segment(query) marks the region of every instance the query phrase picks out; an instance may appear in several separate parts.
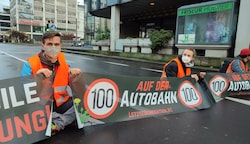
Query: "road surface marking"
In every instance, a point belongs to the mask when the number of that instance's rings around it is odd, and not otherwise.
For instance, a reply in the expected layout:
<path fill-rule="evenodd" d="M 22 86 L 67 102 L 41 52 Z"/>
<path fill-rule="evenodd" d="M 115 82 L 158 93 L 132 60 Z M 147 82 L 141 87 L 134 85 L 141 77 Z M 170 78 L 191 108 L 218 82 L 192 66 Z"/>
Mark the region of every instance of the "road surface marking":
<path fill-rule="evenodd" d="M 77 55 L 72 56 L 72 53 L 71 55 L 69 54 L 65 54 L 68 56 L 76 58 L 74 57 L 76 57 L 86 60 L 95 60 L 91 58 L 85 58 L 87 57 L 80 56 L 76 54 Z"/>
<path fill-rule="evenodd" d="M 236 102 L 250 106 L 250 101 L 248 100 L 241 99 L 229 97 L 224 98 L 235 102 Z"/>
<path fill-rule="evenodd" d="M 93 60 L 95 59 L 83 57 L 78 57 L 85 60 Z"/>
<path fill-rule="evenodd" d="M 140 69 L 151 71 L 156 72 L 162 73 L 162 70 L 153 69 L 141 67 Z"/>
<path fill-rule="evenodd" d="M 27 62 L 27 61 L 19 58 L 13 55 L 11 55 L 5 52 L 0 50 L 0 53 L 2 53 L 8 56 L 18 60 L 24 62 L 24 63 Z"/>
<path fill-rule="evenodd" d="M 112 62 L 108 61 L 104 61 L 102 62 L 115 65 L 124 66 L 128 66 L 128 65 L 120 63 Z"/>

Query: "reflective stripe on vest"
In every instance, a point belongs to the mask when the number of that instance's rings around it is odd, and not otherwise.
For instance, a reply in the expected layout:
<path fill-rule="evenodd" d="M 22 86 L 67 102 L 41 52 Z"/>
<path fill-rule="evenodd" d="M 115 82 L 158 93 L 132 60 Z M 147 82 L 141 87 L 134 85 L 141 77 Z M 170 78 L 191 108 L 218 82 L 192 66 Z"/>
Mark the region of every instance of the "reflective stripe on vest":
<path fill-rule="evenodd" d="M 59 64 L 60 64 L 56 69 L 56 73 L 53 84 L 54 92 L 54 98 L 56 102 L 56 105 L 59 106 L 61 105 L 69 99 L 69 96 L 66 89 L 62 90 L 62 88 L 64 88 L 68 86 L 69 78 L 69 73 L 68 75 L 69 68 L 68 64 L 67 64 L 63 53 L 59 53 L 58 58 Z M 32 57 L 28 58 L 28 60 L 31 66 L 32 70 L 32 74 L 36 74 L 36 73 L 39 69 L 43 68 L 42 64 L 39 58 L 38 54 Z"/>
<path fill-rule="evenodd" d="M 185 74 L 182 64 L 178 58 L 179 57 L 175 58 L 170 61 L 164 65 L 162 73 L 162 77 L 161 75 L 162 78 L 167 77 L 166 68 L 170 63 L 174 61 L 175 63 L 176 61 L 178 69 L 177 76 L 179 78 L 181 78 L 186 76 L 190 76 L 191 74 L 191 68 L 186 68 L 186 74 Z"/>
<path fill-rule="evenodd" d="M 240 61 L 241 67 L 245 72 L 248 72 L 248 64 L 245 65 L 243 61 L 242 60 Z M 233 72 L 232 69 L 232 63 L 235 61 L 233 60 L 229 65 L 227 69 L 226 73 L 232 73 Z"/>
<path fill-rule="evenodd" d="M 57 86 L 59 87 L 55 87 L 54 90 L 56 92 L 62 92 L 66 90 L 67 88 L 67 86 Z"/>
<path fill-rule="evenodd" d="M 54 87 L 54 93 L 58 94 L 58 98 L 56 99 L 55 99 L 57 104 L 60 105 L 64 103 L 66 101 L 67 101 L 68 98 L 67 95 L 68 97 L 67 86 L 56 86 L 58 87 Z"/>

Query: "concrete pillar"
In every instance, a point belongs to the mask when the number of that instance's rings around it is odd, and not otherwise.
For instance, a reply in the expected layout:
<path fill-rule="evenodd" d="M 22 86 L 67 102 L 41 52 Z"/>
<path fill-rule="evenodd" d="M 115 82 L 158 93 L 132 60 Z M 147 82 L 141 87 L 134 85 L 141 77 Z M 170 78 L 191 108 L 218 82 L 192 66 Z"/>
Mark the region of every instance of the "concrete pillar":
<path fill-rule="evenodd" d="M 16 0 L 15 4 L 16 8 L 16 31 L 19 31 L 19 7 L 18 0 Z"/>
<path fill-rule="evenodd" d="M 119 39 L 120 33 L 120 10 L 119 6 L 112 6 L 111 9 L 111 25 L 110 40 L 110 51 L 115 51 L 116 44 L 116 40 Z"/>
<path fill-rule="evenodd" d="M 242 48 L 245 48 L 250 47 L 250 27 L 249 29 L 250 23 L 250 17 L 249 19 L 250 10 L 249 5 L 250 7 L 250 0 L 240 0 L 239 14 L 238 21 L 236 37 L 235 48 L 234 55 L 237 56 Z"/>
<path fill-rule="evenodd" d="M 46 21 L 45 8 L 46 10 L 45 5 L 45 0 L 42 1 L 43 9 L 44 9 L 43 12 L 43 25 L 42 23 L 43 29 L 43 33 L 46 32 L 45 28 L 46 30 L 47 21 Z"/>
<path fill-rule="evenodd" d="M 33 32 L 33 25 L 29 25 L 31 26 L 31 35 L 30 39 L 31 39 L 35 38 L 33 36 L 34 33 Z M 32 21 L 31 20 L 31 22 L 32 22 Z"/>

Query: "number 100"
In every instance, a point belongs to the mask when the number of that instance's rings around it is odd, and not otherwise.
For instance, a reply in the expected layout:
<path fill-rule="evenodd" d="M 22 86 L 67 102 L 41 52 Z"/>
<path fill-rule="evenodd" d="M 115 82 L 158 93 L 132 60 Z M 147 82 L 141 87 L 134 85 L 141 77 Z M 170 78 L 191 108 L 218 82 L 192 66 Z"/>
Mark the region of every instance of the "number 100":
<path fill-rule="evenodd" d="M 100 109 L 105 107 L 107 108 L 111 108 L 113 106 L 114 102 L 114 93 L 113 89 L 107 89 L 106 91 L 103 89 L 95 89 L 95 90 L 91 92 L 94 94 L 93 103 L 93 109 L 97 108 Z"/>

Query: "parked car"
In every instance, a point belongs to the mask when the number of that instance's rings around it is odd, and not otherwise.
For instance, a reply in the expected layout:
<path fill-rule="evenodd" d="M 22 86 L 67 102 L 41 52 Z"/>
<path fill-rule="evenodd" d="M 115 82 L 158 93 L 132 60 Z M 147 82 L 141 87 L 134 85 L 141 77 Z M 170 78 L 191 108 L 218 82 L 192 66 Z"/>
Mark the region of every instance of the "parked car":
<path fill-rule="evenodd" d="M 78 42 L 77 45 L 77 47 L 82 47 L 83 46 L 82 42 Z"/>
<path fill-rule="evenodd" d="M 72 46 L 79 47 L 83 47 L 84 45 L 85 44 L 80 41 L 76 42 L 77 41 L 72 41 L 74 42 L 70 45 Z"/>

